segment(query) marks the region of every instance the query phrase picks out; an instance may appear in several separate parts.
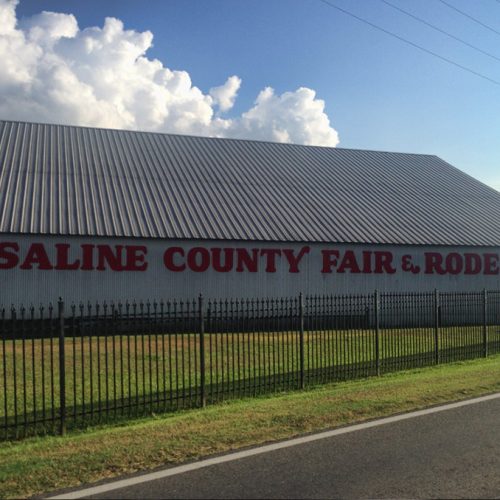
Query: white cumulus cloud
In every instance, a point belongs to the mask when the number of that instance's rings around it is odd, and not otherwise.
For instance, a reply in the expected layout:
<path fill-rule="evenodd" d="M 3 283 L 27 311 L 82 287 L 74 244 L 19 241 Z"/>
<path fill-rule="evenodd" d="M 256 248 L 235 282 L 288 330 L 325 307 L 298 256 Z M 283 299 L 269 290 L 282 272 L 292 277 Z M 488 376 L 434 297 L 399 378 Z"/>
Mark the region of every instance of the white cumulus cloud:
<path fill-rule="evenodd" d="M 106 18 L 102 27 L 92 27 L 80 30 L 76 18 L 69 14 L 46 12 L 18 21 L 16 15 L 17 0 L 0 0 L 0 118 L 105 127 L 122 128 L 187 134 L 245 138 L 330 146 L 338 144 L 338 133 L 332 128 L 324 109 L 324 101 L 317 99 L 314 90 L 303 88 L 278 95 L 269 87 L 261 91 L 252 108 L 236 117 L 227 117 L 226 113 L 233 108 L 242 81 L 237 75 L 230 76 L 222 85 L 211 88 L 206 94 L 193 84 L 188 72 L 168 69 L 161 61 L 147 57 L 146 53 L 152 45 L 153 35 L 150 31 L 141 32 L 125 29 L 120 19 Z"/>
<path fill-rule="evenodd" d="M 293 92 L 286 92 L 281 95 L 276 95 L 271 87 L 266 87 L 258 96 L 253 108 L 246 112 L 234 123 L 234 127 L 228 131 L 229 135 L 241 137 L 247 134 L 253 138 L 281 142 L 290 142 L 311 145 L 336 145 L 339 141 L 337 132 L 331 127 L 328 117 L 324 111 L 324 101 L 317 99 L 314 91 L 303 87 Z"/>
<path fill-rule="evenodd" d="M 238 91 L 241 85 L 241 80 L 238 76 L 232 75 L 234 76 L 229 77 L 225 83 L 221 86 L 215 87 L 209 90 L 209 95 L 214 99 L 214 104 L 218 105 L 221 111 L 225 112 L 229 110 L 233 107 Z"/>

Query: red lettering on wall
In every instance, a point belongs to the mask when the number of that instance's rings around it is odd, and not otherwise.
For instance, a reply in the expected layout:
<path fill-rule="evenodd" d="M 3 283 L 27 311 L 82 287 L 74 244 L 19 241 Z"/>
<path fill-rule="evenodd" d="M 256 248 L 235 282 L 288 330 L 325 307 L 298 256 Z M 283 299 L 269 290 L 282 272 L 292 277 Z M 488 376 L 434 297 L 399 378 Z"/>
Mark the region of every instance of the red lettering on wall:
<path fill-rule="evenodd" d="M 322 260 L 323 264 L 321 272 L 324 273 L 332 273 L 332 267 L 337 266 L 338 262 L 339 254 L 339 250 L 322 250 Z"/>
<path fill-rule="evenodd" d="M 449 253 L 446 257 L 445 262 L 446 270 L 449 274 L 456 275 L 461 273 L 463 268 L 463 259 L 461 255 L 457 253 Z"/>
<path fill-rule="evenodd" d="M 55 244 L 57 256 L 55 270 L 74 270 L 79 269 L 80 265 L 80 261 L 76 260 L 70 264 L 69 261 L 69 254 L 70 244 Z"/>
<path fill-rule="evenodd" d="M 33 243 L 29 248 L 25 258 L 20 268 L 24 270 L 32 269 L 34 265 L 38 265 L 38 269 L 43 270 L 49 270 L 54 269 L 50 261 L 43 244 L 39 243 Z"/>
<path fill-rule="evenodd" d="M 364 251 L 362 252 L 363 258 L 363 264 L 362 273 L 366 274 L 370 274 L 372 273 L 371 262 L 372 252 L 370 251 Z"/>
<path fill-rule="evenodd" d="M 338 268 L 338 273 L 345 273 L 347 269 L 350 273 L 357 274 L 361 272 L 357 262 L 355 254 L 352 250 L 347 250 L 344 255 Z"/>
<path fill-rule="evenodd" d="M 464 274 L 469 275 L 476 275 L 480 273 L 482 268 L 482 263 L 480 255 L 473 253 L 465 253 L 464 255 L 465 263 L 465 267 Z"/>
<path fill-rule="evenodd" d="M 93 262 L 93 251 L 95 247 L 94 245 L 88 244 L 83 244 L 81 245 L 82 251 L 82 261 L 81 270 L 88 271 L 90 271 L 94 269 Z"/>
<path fill-rule="evenodd" d="M 225 249 L 217 248 L 211 248 L 212 258 L 212 265 L 215 271 L 220 272 L 228 272 L 232 270 L 233 266 L 233 260 L 234 248 L 223 248 Z M 224 255 L 224 264 L 222 264 L 221 259 L 222 252 Z"/>
<path fill-rule="evenodd" d="M 128 271 L 145 271 L 149 265 L 145 262 L 145 258 L 147 253 L 147 247 L 143 246 L 126 246 L 126 263 L 123 270 Z"/>
<path fill-rule="evenodd" d="M 375 268 L 374 272 L 377 274 L 387 273 L 388 274 L 392 274 L 396 273 L 396 268 L 392 265 L 393 259 L 393 253 L 386 251 L 374 251 L 375 263 Z"/>
<path fill-rule="evenodd" d="M 281 254 L 281 250 L 277 249 L 262 249 L 261 252 L 261 256 L 267 257 L 266 258 L 266 265 L 265 272 L 270 273 L 275 273 L 276 271 L 276 257 L 280 256 Z"/>
<path fill-rule="evenodd" d="M 424 254 L 425 258 L 425 274 L 436 274 L 443 275 L 447 272 L 442 268 L 443 259 L 442 255 L 438 253 L 432 252 L 427 252 Z"/>
<path fill-rule="evenodd" d="M 286 249 L 282 251 L 286 258 L 289 264 L 289 273 L 299 273 L 299 269 L 298 266 L 303 257 L 310 252 L 310 247 L 306 246 L 302 247 L 297 256 L 294 256 L 294 250 Z"/>
<path fill-rule="evenodd" d="M 182 272 L 188 269 L 196 273 L 212 272 L 219 273 L 242 272 L 282 273 L 298 274 L 303 270 L 305 257 L 314 250 L 315 260 L 320 251 L 322 268 L 315 267 L 307 268 L 325 274 L 337 273 L 364 274 L 395 274 L 398 269 L 402 272 L 420 273 L 420 259 L 424 259 L 423 271 L 428 275 L 472 276 L 483 275 L 500 275 L 500 253 L 453 251 L 435 251 L 425 252 L 421 250 L 402 256 L 400 269 L 394 266 L 394 255 L 391 251 L 373 250 L 364 250 L 359 246 L 336 249 L 328 248 L 321 250 L 316 247 L 305 246 L 292 248 L 246 248 L 198 246 L 193 248 L 167 247 L 163 254 L 163 262 L 166 269 L 173 272 Z M 100 271 L 145 271 L 150 267 L 147 258 L 149 248 L 145 245 L 105 245 L 58 243 L 23 243 L 22 250 L 18 242 L 0 242 L 0 270 L 18 268 L 26 270 L 90 271 L 96 269 Z M 310 266 L 317 266 L 317 261 L 313 261 Z M 414 266 L 412 258 L 419 263 Z"/>
<path fill-rule="evenodd" d="M 484 275 L 497 275 L 500 273 L 499 262 L 499 258 L 498 254 L 486 253 L 484 256 Z"/>
<path fill-rule="evenodd" d="M 175 264 L 174 259 L 174 254 L 179 254 L 182 259 L 185 255 L 184 250 L 180 247 L 169 247 L 164 253 L 163 259 L 165 267 L 169 270 L 173 272 L 181 272 L 185 270 L 186 266 L 184 263 L 180 264 Z"/>
<path fill-rule="evenodd" d="M 243 248 L 236 248 L 237 263 L 236 270 L 238 272 L 244 272 L 245 268 L 249 272 L 254 273 L 258 271 L 258 260 L 259 250 L 255 248 L 251 250 L 252 254 L 250 255 L 247 249 Z"/>
<path fill-rule="evenodd" d="M 98 257 L 98 264 L 96 269 L 100 271 L 106 270 L 106 265 L 108 265 L 110 270 L 117 271 L 123 271 L 124 267 L 122 263 L 122 256 L 123 246 L 119 245 L 115 245 L 115 253 L 109 245 L 97 245 Z"/>
<path fill-rule="evenodd" d="M 195 272 L 205 272 L 209 268 L 210 264 L 210 255 L 209 251 L 205 248 L 201 247 L 195 247 L 190 249 L 187 256 L 187 262 L 189 269 Z"/>
<path fill-rule="evenodd" d="M 19 257 L 15 252 L 19 252 L 19 244 L 12 242 L 6 242 L 0 244 L 0 269 L 11 269 L 17 266 L 19 262 Z M 13 252 L 8 251 L 10 248 Z"/>

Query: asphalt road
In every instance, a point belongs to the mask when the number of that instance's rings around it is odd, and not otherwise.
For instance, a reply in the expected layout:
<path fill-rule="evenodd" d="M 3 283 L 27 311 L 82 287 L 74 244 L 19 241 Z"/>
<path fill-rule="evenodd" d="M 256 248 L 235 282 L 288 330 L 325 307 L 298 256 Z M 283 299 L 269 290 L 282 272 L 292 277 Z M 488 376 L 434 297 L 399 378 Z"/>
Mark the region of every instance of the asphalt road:
<path fill-rule="evenodd" d="M 237 460 L 101 494 L 90 498 L 122 498 L 133 499 L 156 498 L 400 498 L 500 498 L 500 399 L 493 400 L 358 431 Z"/>

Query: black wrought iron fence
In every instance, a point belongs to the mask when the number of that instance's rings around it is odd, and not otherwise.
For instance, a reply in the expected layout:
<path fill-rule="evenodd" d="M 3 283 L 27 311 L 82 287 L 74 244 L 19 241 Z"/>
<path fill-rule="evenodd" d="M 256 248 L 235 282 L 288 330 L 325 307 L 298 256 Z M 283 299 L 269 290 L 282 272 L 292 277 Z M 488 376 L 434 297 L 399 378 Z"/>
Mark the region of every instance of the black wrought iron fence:
<path fill-rule="evenodd" d="M 208 404 L 228 398 L 251 396 L 277 391 L 298 389 L 323 382 L 371 376 L 386 372 L 477 357 L 500 352 L 500 291 L 464 293 L 377 293 L 358 295 L 318 296 L 249 300 L 214 300 L 162 301 L 67 305 L 62 300 L 54 306 L 0 308 L 1 367 L 0 372 L 0 438 L 8 439 L 41 433 L 64 433 L 65 429 L 136 416 Z"/>

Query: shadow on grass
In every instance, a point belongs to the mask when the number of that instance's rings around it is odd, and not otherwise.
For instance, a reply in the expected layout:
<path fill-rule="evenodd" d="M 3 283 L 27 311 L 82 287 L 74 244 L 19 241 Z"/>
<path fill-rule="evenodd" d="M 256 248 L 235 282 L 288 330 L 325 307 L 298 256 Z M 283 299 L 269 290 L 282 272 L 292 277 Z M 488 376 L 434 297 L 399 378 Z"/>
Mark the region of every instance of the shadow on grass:
<path fill-rule="evenodd" d="M 201 386 L 194 386 L 172 391 L 156 392 L 144 395 L 136 394 L 132 396 L 90 402 L 84 405 L 66 406 L 64 424 L 66 431 L 79 430 L 107 424 L 117 425 L 139 418 L 194 408 L 202 406 Z M 277 373 L 269 376 L 220 381 L 205 386 L 205 397 L 207 405 L 227 400 L 261 396 L 276 393 L 293 391 L 301 388 L 301 371 L 294 371 L 285 373 Z M 52 408 L 45 412 L 28 412 L 0 420 L 0 440 L 15 440 L 37 435 L 58 434 L 61 430 L 61 415 L 60 408 Z M 371 377 L 377 375 L 377 367 L 375 359 L 365 362 L 317 368 L 304 370 L 303 380 L 305 386 L 309 387 L 326 383 Z M 436 365 L 437 359 L 434 350 L 414 355 L 391 357 L 380 359 L 379 370 L 381 374 Z M 460 347 L 439 350 L 439 363 L 445 363 L 475 359 L 485 356 L 485 347 L 482 343 Z M 486 347 L 490 354 L 500 353 L 499 342 L 489 342 Z"/>

